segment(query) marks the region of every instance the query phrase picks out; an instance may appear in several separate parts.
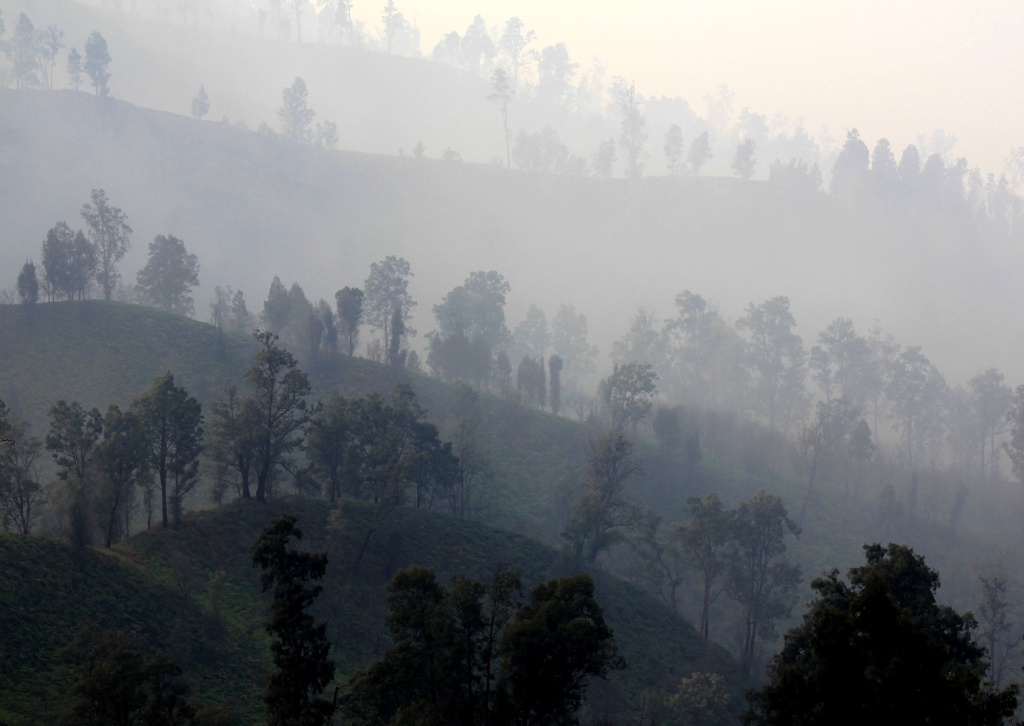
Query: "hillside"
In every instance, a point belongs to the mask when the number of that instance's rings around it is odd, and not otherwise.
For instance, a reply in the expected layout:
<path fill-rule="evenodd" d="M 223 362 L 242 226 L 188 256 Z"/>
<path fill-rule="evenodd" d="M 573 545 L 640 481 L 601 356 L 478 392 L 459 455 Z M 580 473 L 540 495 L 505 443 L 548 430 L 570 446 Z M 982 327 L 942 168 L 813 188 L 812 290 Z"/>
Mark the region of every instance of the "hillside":
<path fill-rule="evenodd" d="M 876 321 L 905 345 L 920 345 L 951 381 L 960 381 L 989 366 L 997 366 L 1012 380 L 1024 379 L 1024 369 L 1015 343 L 1024 333 L 1024 321 L 988 313 L 1011 307 L 1022 249 L 990 242 L 979 245 L 968 230 L 944 223 L 941 213 L 923 226 L 885 211 L 850 206 L 823 194 L 808 194 L 763 182 L 718 178 L 645 178 L 635 182 L 549 176 L 460 163 L 318 150 L 232 126 L 147 110 L 114 100 L 100 104 L 86 93 L 0 90 L 0 206 L 8 250 L 0 275 L 12 284 L 24 259 L 38 258 L 45 233 L 60 218 L 78 225 L 78 211 L 92 188 L 102 187 L 135 227 L 134 247 L 121 266 L 127 283 L 145 261 L 146 244 L 157 234 L 175 233 L 198 255 L 201 267 L 197 311 L 203 319 L 214 284 L 244 289 L 252 309 L 258 309 L 273 276 L 301 283 L 310 299 L 329 299 L 344 285 L 361 286 L 371 264 L 388 254 L 403 255 L 412 265 L 415 326 L 424 334 L 435 327 L 430 308 L 473 270 L 497 270 L 511 283 L 507 316 L 513 327 L 534 303 L 552 315 L 559 304 L 573 304 L 590 319 L 590 338 L 605 353 L 626 330 L 638 304 L 669 317 L 676 294 L 688 288 L 716 303 L 727 317 L 737 317 L 748 303 L 786 294 L 806 342 L 836 317 L 849 317 L 864 331 Z"/>
<path fill-rule="evenodd" d="M 20 306 L 0 306 L 0 396 L 35 426 L 35 435 L 46 436 L 46 410 L 60 397 L 103 409 L 111 403 L 126 404 L 147 388 L 155 377 L 168 370 L 207 406 L 251 364 L 252 346 L 244 337 L 221 337 L 211 326 L 150 309 L 118 303 L 89 301 L 75 304 L 41 304 L 30 310 Z M 996 487 L 969 495 L 958 528 L 948 524 L 954 482 L 937 476 L 916 493 L 922 513 L 918 521 L 894 527 L 880 517 L 879 487 L 891 481 L 903 499 L 908 489 L 907 475 L 868 471 L 850 494 L 835 486 L 819 491 L 799 540 L 790 542 L 791 557 L 802 566 L 805 581 L 832 567 L 844 568 L 858 562 L 865 541 L 896 541 L 913 545 L 943 575 L 942 599 L 966 610 L 977 605 L 976 575 L 981 564 L 1001 559 L 1008 564 L 1020 535 L 1015 523 L 1022 503 L 1017 489 Z M 579 478 L 588 438 L 594 434 L 588 426 L 480 393 L 476 410 L 480 453 L 491 469 L 483 496 L 486 521 L 557 547 L 572 501 L 579 495 Z M 731 507 L 765 487 L 782 497 L 791 513 L 798 512 L 805 494 L 805 478 L 788 474 L 794 462 L 777 462 L 766 469 L 756 429 L 745 429 L 733 418 L 690 412 L 688 424 L 699 427 L 705 457 L 691 474 L 639 432 L 637 451 L 647 473 L 629 482 L 631 496 L 660 515 L 665 527 L 683 518 L 687 498 L 714 492 Z M 419 374 L 401 373 L 361 358 L 343 359 L 312 374 L 314 397 L 323 400 L 334 387 L 346 395 L 390 392 L 397 382 L 409 382 L 444 438 L 451 438 L 457 421 L 466 414 L 459 388 Z M 712 619 L 713 638 L 733 648 L 738 633 L 733 605 L 723 598 Z M 691 578 L 682 591 L 681 612 L 688 618 L 698 617 L 699 595 Z M 637 566 L 625 548 L 609 564 L 637 578 Z M 203 509 L 212 505 L 203 487 L 188 502 L 189 508 Z M 807 597 L 802 589 L 798 605 Z"/>
<path fill-rule="evenodd" d="M 350 566 L 366 511 L 361 505 L 346 506 L 329 530 L 330 509 L 324 502 L 284 498 L 267 506 L 245 501 L 189 517 L 179 531 L 146 531 L 109 551 L 89 550 L 76 556 L 68 547 L 45 539 L 0 535 L 0 570 L 5 574 L 0 593 L 0 627 L 7 635 L 0 642 L 0 722 L 15 724 L 45 722 L 60 695 L 57 652 L 83 623 L 131 631 L 142 645 L 171 654 L 182 666 L 195 694 L 206 703 L 229 707 L 242 725 L 261 722 L 262 685 L 270 666 L 268 644 L 262 626 L 267 610 L 249 548 L 265 524 L 284 510 L 298 516 L 306 547 L 327 548 L 330 562 L 315 614 L 327 622 L 340 677 L 374 660 L 388 644 L 383 624 L 386 585 L 392 573 L 413 563 L 434 567 L 443 582 L 455 574 L 485 579 L 500 562 L 520 571 L 528 587 L 554 576 L 555 551 L 524 537 L 420 510 L 399 510 L 377 537 L 357 571 Z M 673 690 L 681 678 L 698 670 L 726 675 L 736 706 L 744 685 L 733 662 L 723 649 L 700 638 L 690 625 L 632 586 L 598 573 L 598 600 L 631 668 L 594 687 L 588 708 L 593 716 L 635 713 L 646 688 Z"/>

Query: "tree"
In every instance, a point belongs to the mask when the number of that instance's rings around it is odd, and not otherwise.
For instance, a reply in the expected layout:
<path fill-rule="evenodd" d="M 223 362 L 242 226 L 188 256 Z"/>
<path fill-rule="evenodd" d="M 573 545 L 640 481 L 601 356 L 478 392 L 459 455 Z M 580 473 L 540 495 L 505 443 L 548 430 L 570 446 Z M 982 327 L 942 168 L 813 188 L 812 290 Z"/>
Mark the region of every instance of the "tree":
<path fill-rule="evenodd" d="M 24 265 L 17 279 L 17 286 L 18 294 L 22 304 L 27 305 L 33 305 L 38 301 L 39 295 L 39 283 L 36 274 L 36 267 L 31 261 L 27 261 Z"/>
<path fill-rule="evenodd" d="M 209 98 L 206 92 L 203 83 L 191 103 L 191 112 L 194 118 L 202 120 L 209 111 L 210 105 Z"/>
<path fill-rule="evenodd" d="M 199 457 L 203 444 L 203 418 L 199 401 L 182 387 L 175 385 L 173 375 L 168 372 L 156 379 L 148 391 L 134 401 L 131 408 L 142 425 L 148 450 L 149 470 L 156 475 L 161 501 L 162 528 L 167 528 L 169 523 L 169 499 L 175 527 L 179 524 L 183 499 L 198 481 Z"/>
<path fill-rule="evenodd" d="M 363 303 L 364 295 L 361 289 L 346 287 L 337 292 L 335 296 L 338 320 L 340 324 L 341 334 L 348 355 L 353 357 L 358 341 L 358 333 L 363 314 Z"/>
<path fill-rule="evenodd" d="M 738 177 L 744 180 L 749 180 L 753 175 L 755 170 L 756 162 L 754 155 L 756 145 L 754 140 L 748 138 L 738 145 L 733 159 L 732 166 L 733 173 Z"/>
<path fill-rule="evenodd" d="M 520 605 L 521 584 L 519 574 L 500 566 L 487 583 L 456 576 L 448 589 L 439 583 L 433 570 L 415 565 L 396 573 L 388 588 L 388 611 L 386 622 L 393 644 L 378 662 L 356 675 L 344 708 L 359 723 L 391 723 L 408 722 L 470 725 L 505 721 L 504 714 L 499 712 L 504 691 L 499 675 L 501 634 Z"/>
<path fill-rule="evenodd" d="M 111 61 L 105 39 L 99 32 L 93 31 L 85 42 L 85 56 L 83 64 L 83 68 L 93 84 L 97 97 L 105 97 L 109 94 L 108 82 L 110 78 L 110 74 L 107 69 Z"/>
<path fill-rule="evenodd" d="M 225 393 L 225 400 L 214 402 L 211 406 L 212 418 L 210 444 L 210 456 L 215 466 L 215 478 L 222 491 L 232 484 L 236 487 L 238 496 L 245 499 L 251 499 L 251 485 L 256 455 L 254 438 L 257 426 L 255 419 L 256 413 L 252 399 L 239 396 L 234 386 L 229 386 Z"/>
<path fill-rule="evenodd" d="M 635 428 L 649 414 L 653 404 L 652 399 L 656 392 L 657 374 L 650 363 L 632 362 L 620 365 L 615 363 L 612 375 L 602 382 L 600 388 L 614 429 L 618 431 Z"/>
<path fill-rule="evenodd" d="M 594 582 L 588 573 L 552 580 L 532 590 L 530 603 L 519 609 L 501 636 L 502 676 L 507 686 L 513 724 L 571 723 L 585 696 L 589 678 L 606 678 L 611 671 L 624 669 L 626 665 L 605 622 L 602 609 L 594 597 Z"/>
<path fill-rule="evenodd" d="M 100 476 L 98 504 L 102 512 L 105 535 L 105 545 L 108 549 L 120 540 L 121 530 L 120 523 L 127 519 L 126 514 L 135 488 L 142 483 L 149 464 L 149 451 L 145 428 L 135 411 L 122 412 L 118 406 L 112 405 L 108 409 L 103 421 L 103 438 L 98 445 L 95 458 L 98 472 Z"/>
<path fill-rule="evenodd" d="M 1003 446 L 1011 462 L 1013 474 L 1020 483 L 1024 484 L 1024 385 L 1020 385 L 1014 391 L 1011 408 L 1006 415 L 1006 419 L 1009 426 L 1009 440 L 1004 442 Z"/>
<path fill-rule="evenodd" d="M 677 124 L 672 124 L 666 133 L 663 148 L 668 172 L 670 176 L 676 176 L 683 172 L 685 168 L 682 162 L 684 150 L 684 145 L 681 127 Z"/>
<path fill-rule="evenodd" d="M 311 128 L 313 120 L 317 113 L 307 106 L 308 93 L 304 80 L 300 77 L 296 77 L 291 85 L 284 88 L 282 92 L 282 104 L 278 112 L 278 117 L 281 123 L 281 133 L 296 142 L 308 144 L 312 142 Z"/>
<path fill-rule="evenodd" d="M 623 86 L 619 93 L 618 102 L 619 111 L 621 115 L 620 128 L 620 146 L 625 156 L 627 178 L 636 179 L 641 177 L 645 165 L 643 159 L 646 155 L 644 148 L 647 138 L 647 134 L 645 130 L 646 120 L 641 111 L 642 99 L 636 95 L 635 85 L 631 83 L 628 89 Z"/>
<path fill-rule="evenodd" d="M 1004 375 L 995 368 L 990 368 L 969 380 L 972 397 L 972 407 L 978 430 L 977 434 L 980 440 L 980 455 L 979 459 L 980 473 L 983 480 L 987 477 L 994 481 L 997 474 L 997 460 L 996 437 L 1001 431 L 1013 398 L 1013 392 L 1004 382 Z M 986 444 L 988 444 L 988 454 L 986 458 Z"/>
<path fill-rule="evenodd" d="M 306 398 L 311 390 L 307 375 L 298 368 L 298 363 L 292 354 L 278 345 L 278 336 L 265 331 L 258 331 L 253 335 L 260 346 L 253 363 L 245 376 L 249 391 L 246 405 L 251 407 L 252 414 L 245 419 L 254 427 L 250 435 L 253 448 L 253 469 L 257 480 L 256 500 L 262 502 L 266 501 L 272 482 L 280 469 L 291 470 L 291 454 L 302 446 L 302 435 L 318 407 L 308 406 Z"/>
<path fill-rule="evenodd" d="M 434 314 L 438 324 L 438 331 L 431 335 L 428 362 L 442 377 L 480 384 L 487 380 L 495 351 L 507 346 L 510 335 L 505 324 L 504 305 L 510 286 L 498 272 L 472 272 L 464 283 L 450 291 L 441 303 L 434 306 Z"/>
<path fill-rule="evenodd" d="M 561 371 L 563 367 L 563 361 L 558 355 L 553 354 L 548 358 L 549 380 L 549 390 L 550 406 L 552 414 L 558 416 L 561 409 Z"/>
<path fill-rule="evenodd" d="M 749 333 L 748 351 L 750 364 L 756 377 L 754 393 L 757 406 L 773 432 L 778 427 L 785 431 L 802 416 L 807 403 L 805 384 L 804 352 L 801 338 L 793 331 L 795 320 L 789 309 L 789 299 L 780 295 L 759 305 L 749 304 L 745 314 L 737 323 L 738 328 Z"/>
<path fill-rule="evenodd" d="M 180 315 L 189 316 L 194 315 L 194 303 L 190 294 L 193 287 L 199 284 L 199 265 L 196 255 L 188 253 L 183 241 L 171 235 L 157 235 L 149 246 L 149 255 L 147 263 L 137 274 L 137 285 L 140 297 L 145 303 Z"/>
<path fill-rule="evenodd" d="M 40 48 L 38 42 L 38 34 L 33 24 L 26 14 L 22 12 L 19 16 L 9 46 L 9 54 L 12 58 L 13 64 L 11 71 L 18 89 L 29 88 L 41 85 L 40 73 L 41 69 L 40 57 Z"/>
<path fill-rule="evenodd" d="M 579 65 L 571 61 L 565 43 L 558 43 L 541 49 L 538 58 L 538 75 L 535 93 L 537 99 L 541 105 L 550 109 L 557 109 L 562 103 L 571 86 L 571 81 Z"/>
<path fill-rule="evenodd" d="M 893 411 L 896 427 L 902 438 L 906 466 L 911 470 L 916 466 L 920 446 L 929 426 L 936 425 L 941 400 L 947 386 L 941 374 L 922 352 L 917 345 L 906 349 L 891 363 L 885 392 Z"/>
<path fill-rule="evenodd" d="M 37 39 L 38 55 L 43 79 L 46 89 L 53 90 L 53 72 L 60 51 L 63 46 L 64 33 L 54 25 L 50 25 L 45 30 L 38 32 Z"/>
<path fill-rule="evenodd" d="M 729 558 L 727 592 L 743 608 L 744 634 L 740 661 L 743 672 L 749 674 L 753 664 L 758 638 L 766 635 L 765 630 L 789 615 L 800 574 L 800 568 L 790 563 L 785 556 L 786 548 L 785 539 L 786 533 L 799 537 L 800 529 L 789 517 L 780 498 L 760 490 L 751 500 L 739 504 L 732 519 L 731 547 Z"/>
<path fill-rule="evenodd" d="M 597 149 L 592 156 L 591 160 L 594 176 L 599 179 L 606 179 L 610 177 L 612 173 L 612 169 L 616 159 L 616 147 L 614 138 L 608 138 L 600 143 Z"/>
<path fill-rule="evenodd" d="M 998 691 L 985 683 L 986 650 L 973 641 L 974 618 L 937 604 L 935 598 L 940 576 L 924 564 L 924 559 L 904 545 L 865 545 L 866 565 L 850 569 L 845 583 L 834 569 L 810 583 L 817 595 L 798 626 L 787 632 L 783 649 L 769 663 L 770 683 L 750 695 L 746 724 L 802 723 L 815 724 L 867 722 L 883 713 L 896 722 L 977 724 L 1001 724 L 1012 717 L 1017 704 L 1017 685 Z"/>
<path fill-rule="evenodd" d="M 0 516 L 4 530 L 12 529 L 22 535 L 29 535 L 35 522 L 42 514 L 41 508 L 45 505 L 47 498 L 46 492 L 41 484 L 37 461 L 43 444 L 40 440 L 28 435 L 28 426 L 15 418 L 4 402 L 0 399 Z"/>
<path fill-rule="evenodd" d="M 519 17 L 514 17 L 507 20 L 497 46 L 508 59 L 512 68 L 512 92 L 517 91 L 520 72 L 527 58 L 526 48 L 537 37 L 533 30 L 524 31 L 525 24 Z"/>
<path fill-rule="evenodd" d="M 585 466 L 585 493 L 576 504 L 562 537 L 568 543 L 573 564 L 577 567 L 587 564 L 593 565 L 600 553 L 625 540 L 625 533 L 640 521 L 640 512 L 635 503 L 625 496 L 625 486 L 630 477 L 644 473 L 642 465 L 633 454 L 634 445 L 617 431 L 609 431 L 588 442 Z"/>
<path fill-rule="evenodd" d="M 262 323 L 268 330 L 276 335 L 283 334 L 292 317 L 291 302 L 287 290 L 278 276 L 275 276 L 270 286 L 267 298 L 263 305 Z"/>
<path fill-rule="evenodd" d="M 869 155 L 868 146 L 860 139 L 858 129 L 850 129 L 847 133 L 846 141 L 833 166 L 830 188 L 831 193 L 838 196 L 849 196 L 857 193 L 862 190 L 868 177 L 869 169 Z"/>
<path fill-rule="evenodd" d="M 196 712 L 187 699 L 188 687 L 181 679 L 181 668 L 161 652 L 147 662 L 128 636 L 116 631 L 98 631 L 90 624 L 79 629 L 70 644 L 57 653 L 68 667 L 70 677 L 65 686 L 67 713 L 62 714 L 62 722 L 74 726 L 89 726 L 101 724 L 132 726 L 136 724 L 147 724 L 155 726 L 189 726 L 196 723 Z"/>
<path fill-rule="evenodd" d="M 365 323 L 379 333 L 378 344 L 382 347 L 388 346 L 392 337 L 392 318 L 397 308 L 404 325 L 403 338 L 415 335 L 415 331 L 408 324 L 411 319 L 411 310 L 417 303 L 408 292 L 408 278 L 413 276 L 408 262 L 402 258 L 388 255 L 383 261 L 371 264 L 370 273 L 364 285 L 363 314 Z"/>
<path fill-rule="evenodd" d="M 718 496 L 711 492 L 703 498 L 691 497 L 687 500 L 687 519 L 675 525 L 675 537 L 686 556 L 700 573 L 702 589 L 701 612 L 699 629 L 705 639 L 709 639 L 709 618 L 711 606 L 724 589 L 721 579 L 726 573 L 728 564 L 727 549 L 731 534 L 731 520 Z"/>
<path fill-rule="evenodd" d="M 487 98 L 498 105 L 502 118 L 507 159 L 507 168 L 511 168 L 510 132 L 508 121 L 508 107 L 515 94 L 514 86 L 509 82 L 506 72 L 501 67 L 494 71 L 491 81 L 491 92 Z"/>
<path fill-rule="evenodd" d="M 67 60 L 67 73 L 72 86 L 76 92 L 80 89 L 81 82 L 81 78 L 83 71 L 83 59 L 77 48 L 72 48 L 69 52 Z"/>
<path fill-rule="evenodd" d="M 326 634 L 326 623 L 317 623 L 308 610 L 322 590 L 322 586 L 316 583 L 324 577 L 328 562 L 326 553 L 302 552 L 289 547 L 291 539 L 301 540 L 302 534 L 293 515 L 283 514 L 269 524 L 253 545 L 253 566 L 262 568 L 261 583 L 263 592 L 272 591 L 270 616 L 264 629 L 272 636 L 271 650 L 276 671 L 269 677 L 264 696 L 269 726 L 316 726 L 330 723 L 335 709 L 336 697 L 330 701 L 320 697 L 334 678 L 335 666 L 329 657 L 330 643 Z"/>
<path fill-rule="evenodd" d="M 113 291 L 120 279 L 117 263 L 122 259 L 130 247 L 129 235 L 134 231 L 128 224 L 126 216 L 120 209 L 109 204 L 104 189 L 93 189 L 91 195 L 92 202 L 82 206 L 81 215 L 88 228 L 89 238 L 96 252 L 97 268 L 96 277 L 104 292 L 104 300 L 111 300 Z"/>
<path fill-rule="evenodd" d="M 96 251 L 81 231 L 73 232 L 65 222 L 58 222 L 48 233 L 42 249 L 42 261 L 44 272 L 44 287 L 49 301 L 60 300 L 85 299 L 86 293 L 96 268 Z"/>
<path fill-rule="evenodd" d="M 569 383 L 565 386 L 571 389 L 580 386 L 580 378 L 594 370 L 594 359 L 598 352 L 596 347 L 589 345 L 587 338 L 588 332 L 588 323 L 585 315 L 576 311 L 573 305 L 561 305 L 554 316 L 551 327 L 551 341 L 554 352 L 560 356 L 564 363 L 565 377 Z"/>
<path fill-rule="evenodd" d="M 68 485 L 70 526 L 69 534 L 72 544 L 78 549 L 88 544 L 91 536 L 89 518 L 88 503 L 93 493 L 90 478 L 96 446 L 102 437 L 103 423 L 102 416 L 96 408 L 86 411 L 76 402 L 69 404 L 61 399 L 49 409 L 50 428 L 45 440 L 45 446 L 58 466 L 58 477 Z"/>
<path fill-rule="evenodd" d="M 708 132 L 704 131 L 691 142 L 687 158 L 689 164 L 694 176 L 699 176 L 702 168 L 713 156 Z"/>

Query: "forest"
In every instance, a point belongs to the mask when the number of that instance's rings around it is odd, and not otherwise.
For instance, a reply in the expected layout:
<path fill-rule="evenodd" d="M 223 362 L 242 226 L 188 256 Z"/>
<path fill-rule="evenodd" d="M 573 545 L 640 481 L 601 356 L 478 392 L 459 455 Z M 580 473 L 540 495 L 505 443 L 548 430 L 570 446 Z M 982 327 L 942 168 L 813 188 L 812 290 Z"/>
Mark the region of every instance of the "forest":
<path fill-rule="evenodd" d="M 848 129 L 841 140 L 733 104 L 728 86 L 709 93 L 704 114 L 681 98 L 642 96 L 636 83 L 572 61 L 565 43 L 544 44 L 519 16 L 490 27 L 480 15 L 424 53 L 418 25 L 388 1 L 377 34 L 348 3 L 138 2 L 129 7 L 34 1 L 0 9 L 0 202 L 6 251 L 0 273 L 0 629 L 0 723 L 252 724 L 828 723 L 885 709 L 906 719 L 1002 724 L 1019 717 L 1020 527 L 1024 481 L 1024 374 L 1012 308 L 1024 224 L 1022 148 L 1011 148 L 999 172 L 970 165 L 944 130 L 898 145 Z"/>

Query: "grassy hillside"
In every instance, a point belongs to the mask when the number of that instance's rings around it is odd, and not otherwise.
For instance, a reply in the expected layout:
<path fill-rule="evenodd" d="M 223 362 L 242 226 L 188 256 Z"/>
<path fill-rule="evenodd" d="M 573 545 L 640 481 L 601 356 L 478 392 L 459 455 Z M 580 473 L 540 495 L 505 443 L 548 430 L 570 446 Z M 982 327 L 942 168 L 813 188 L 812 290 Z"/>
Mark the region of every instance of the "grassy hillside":
<path fill-rule="evenodd" d="M 229 707 L 243 725 L 261 721 L 262 685 L 271 665 L 263 628 L 267 599 L 261 595 L 249 548 L 265 524 L 282 511 L 297 514 L 307 547 L 327 548 L 330 560 L 324 591 L 316 606 L 318 616 L 327 622 L 341 679 L 378 657 L 388 642 L 383 625 L 385 588 L 392 573 L 413 563 L 436 568 L 443 581 L 456 574 L 486 578 L 500 562 L 513 566 L 530 586 L 555 575 L 556 552 L 524 537 L 420 510 L 401 510 L 377 536 L 358 570 L 351 567 L 368 511 L 358 505 L 348 505 L 333 519 L 325 502 L 284 498 L 266 506 L 244 501 L 189 517 L 179 531 L 147 531 L 107 552 L 91 550 L 75 555 L 68 547 L 45 539 L 0 536 L 0 630 L 0 722 L 27 723 L 55 709 L 62 685 L 56 652 L 69 642 L 76 629 L 85 623 L 129 631 L 143 647 L 167 652 L 182 665 L 195 694 L 205 702 Z M 595 688 L 589 707 L 592 714 L 634 712 L 646 688 L 674 689 L 680 678 L 698 670 L 725 674 L 737 701 L 744 685 L 731 658 L 719 647 L 700 638 L 693 628 L 642 592 L 614 578 L 598 574 L 598 598 L 631 668 Z"/>

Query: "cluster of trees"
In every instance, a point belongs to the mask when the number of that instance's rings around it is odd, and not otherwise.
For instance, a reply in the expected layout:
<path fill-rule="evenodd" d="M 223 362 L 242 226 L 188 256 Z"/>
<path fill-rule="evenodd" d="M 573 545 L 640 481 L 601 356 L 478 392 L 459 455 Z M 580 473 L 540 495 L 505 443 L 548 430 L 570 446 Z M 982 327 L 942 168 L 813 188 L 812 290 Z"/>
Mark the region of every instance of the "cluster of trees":
<path fill-rule="evenodd" d="M 796 323 L 785 296 L 749 304 L 743 316 L 731 325 L 700 295 L 686 290 L 676 297 L 677 314 L 660 325 L 648 311 L 639 309 L 627 334 L 613 345 L 612 358 L 619 363 L 646 361 L 657 372 L 660 388 L 669 401 L 681 402 L 696 408 L 738 412 L 763 423 L 769 430 L 793 437 L 813 456 L 846 443 L 858 448 L 870 458 L 873 447 L 871 438 L 890 427 L 898 437 L 901 462 L 909 469 L 925 465 L 935 468 L 945 465 L 962 476 L 985 480 L 998 477 L 999 441 L 1005 430 L 1013 394 L 1002 373 L 992 367 L 972 377 L 966 386 L 951 387 L 918 346 L 902 347 L 875 327 L 867 336 L 858 332 L 850 319 L 838 318 L 820 333 L 809 351 L 795 331 Z"/>
<path fill-rule="evenodd" d="M 88 231 L 74 230 L 63 220 L 49 230 L 42 246 L 43 277 L 40 283 L 34 262 L 27 261 L 18 277 L 17 290 L 23 304 L 36 304 L 42 291 L 48 301 L 83 300 L 90 296 L 93 283 L 101 289 L 104 299 L 110 300 L 119 289 L 121 276 L 118 265 L 130 248 L 132 230 L 123 211 L 110 203 L 103 189 L 92 189 L 91 202 L 82 206 L 81 215 Z M 147 263 L 137 274 L 133 295 L 139 302 L 183 315 L 193 315 L 194 303 L 190 293 L 198 283 L 199 264 L 196 256 L 188 252 L 183 241 L 172 235 L 159 235 L 150 243 Z"/>
<path fill-rule="evenodd" d="M 0 9 L 0 52 L 7 58 L 8 68 L 0 68 L 0 87 L 12 81 L 14 88 L 54 88 L 54 73 L 60 53 L 64 46 L 64 32 L 53 24 L 43 29 L 37 29 L 25 13 L 20 13 L 8 38 L 4 17 Z M 84 56 L 74 47 L 67 53 L 66 70 L 70 86 L 78 90 L 82 82 L 83 73 L 89 79 L 97 96 L 106 96 L 109 91 L 110 74 L 108 68 L 111 61 L 106 42 L 101 34 L 94 30 L 84 44 Z"/>
<path fill-rule="evenodd" d="M 835 569 L 810 583 L 817 596 L 804 615 L 802 623 L 786 634 L 784 648 L 769 663 L 770 683 L 750 695 L 745 724 L 861 722 L 883 713 L 900 720 L 970 724 L 1001 724 L 1010 722 L 1017 706 L 1018 686 L 995 688 L 985 679 L 989 654 L 972 637 L 978 623 L 973 619 L 935 601 L 940 575 L 925 565 L 923 558 L 904 545 L 865 545 L 866 565 L 851 568 L 845 582 Z"/>
<path fill-rule="evenodd" d="M 381 724 L 413 722 L 459 724 L 502 723 L 571 723 L 584 700 L 589 678 L 602 677 L 626 665 L 604 620 L 602 609 L 594 597 L 594 583 L 588 574 L 558 578 L 533 588 L 529 602 L 523 602 L 520 575 L 507 569 L 498 569 L 486 583 L 457 576 L 446 588 L 429 568 L 413 567 L 396 574 L 389 588 L 387 624 L 393 643 L 377 663 L 355 675 L 344 709 L 360 723 Z"/>
<path fill-rule="evenodd" d="M 308 611 L 319 593 L 328 562 L 326 553 L 297 550 L 291 543 L 303 537 L 294 516 L 285 514 L 270 522 L 253 545 L 253 565 L 262 568 L 262 590 L 273 592 L 267 631 L 273 637 L 271 648 L 275 667 L 264 692 L 269 724 L 329 724 L 338 710 L 347 718 L 362 724 L 419 723 L 477 724 L 482 723 L 550 723 L 572 721 L 583 702 L 589 680 L 626 667 L 594 596 L 594 583 L 587 574 L 558 578 L 536 587 L 524 604 L 520 576 L 513 571 L 500 567 L 487 583 L 457 576 L 446 588 L 430 569 L 416 566 L 397 572 L 389 586 L 387 624 L 393 642 L 378 662 L 355 674 L 344 694 L 336 686 L 331 699 L 323 696 L 336 676 L 325 624 L 317 623 Z"/>
<path fill-rule="evenodd" d="M 1007 174 L 983 176 L 979 167 L 970 168 L 967 160 L 961 157 L 948 165 L 939 152 L 929 154 L 925 159 L 916 145 L 908 145 L 902 152 L 898 162 L 888 139 L 879 139 L 870 153 L 856 129 L 851 129 L 833 167 L 830 191 L 833 195 L 865 202 L 878 203 L 892 209 L 901 209 L 933 215 L 939 212 L 998 238 L 1019 237 L 1024 229 L 1024 206 L 1015 192 L 1024 168 L 1020 153 L 1014 153 L 1007 161 Z"/>
<path fill-rule="evenodd" d="M 129 535 L 141 491 L 148 525 L 152 524 L 154 505 L 158 506 L 162 527 L 180 521 L 185 499 L 199 481 L 199 459 L 203 444 L 203 419 L 199 402 L 167 374 L 158 378 L 147 392 L 135 399 L 126 411 L 112 404 L 103 415 L 97 408 L 86 410 L 76 402 L 59 401 L 51 407 L 49 431 L 43 441 L 29 435 L 23 425 L 5 414 L 2 426 L 8 433 L 3 445 L 4 461 L 0 490 L 5 524 L 13 522 L 23 534 L 28 534 L 48 503 L 56 503 L 64 533 L 75 546 L 90 545 L 98 534 L 107 548 Z M 60 486 L 44 486 L 40 480 L 38 456 L 44 446 L 55 462 Z"/>

